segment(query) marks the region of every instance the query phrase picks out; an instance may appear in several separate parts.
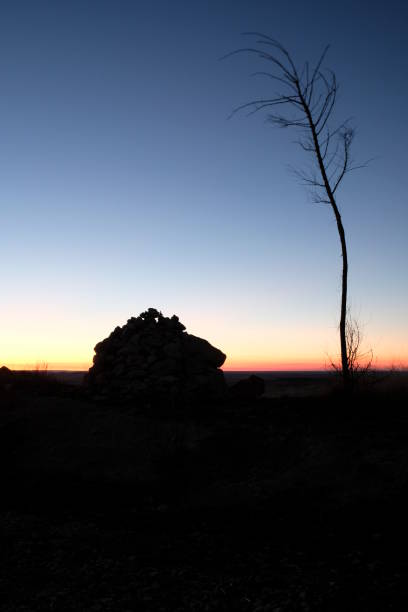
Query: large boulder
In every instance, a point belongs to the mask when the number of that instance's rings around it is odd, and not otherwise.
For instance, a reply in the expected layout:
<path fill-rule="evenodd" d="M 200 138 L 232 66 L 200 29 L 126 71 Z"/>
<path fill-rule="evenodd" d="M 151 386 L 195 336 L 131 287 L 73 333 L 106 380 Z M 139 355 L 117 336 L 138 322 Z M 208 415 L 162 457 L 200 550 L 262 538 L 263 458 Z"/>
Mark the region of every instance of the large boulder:
<path fill-rule="evenodd" d="M 131 317 L 123 327 L 116 327 L 110 335 L 95 346 L 94 365 L 90 368 L 86 381 L 93 394 L 102 397 L 129 400 L 142 398 L 153 399 L 169 398 L 178 399 L 218 398 L 225 394 L 226 388 L 223 373 L 220 369 L 227 356 L 204 339 L 187 333 L 177 316 L 165 317 L 157 309 L 150 308 L 136 317 Z"/>
<path fill-rule="evenodd" d="M 255 375 L 251 375 L 248 377 L 240 380 L 236 383 L 230 387 L 230 395 L 233 397 L 246 400 L 250 400 L 255 399 L 260 397 L 264 394 L 265 390 L 265 380 Z"/>

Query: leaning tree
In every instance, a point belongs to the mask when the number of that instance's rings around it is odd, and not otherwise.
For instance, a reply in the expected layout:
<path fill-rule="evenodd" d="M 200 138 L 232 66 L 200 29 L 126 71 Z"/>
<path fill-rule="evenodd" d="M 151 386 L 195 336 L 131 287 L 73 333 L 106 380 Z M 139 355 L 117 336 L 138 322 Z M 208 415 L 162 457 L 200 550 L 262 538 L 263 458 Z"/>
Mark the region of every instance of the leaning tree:
<path fill-rule="evenodd" d="M 299 69 L 284 46 L 269 36 L 255 32 L 246 33 L 257 38 L 255 46 L 238 49 L 224 57 L 242 53 L 254 54 L 272 66 L 272 71 L 261 71 L 255 73 L 280 84 L 280 91 L 269 98 L 253 100 L 234 109 L 232 115 L 240 111 L 247 110 L 249 115 L 265 110 L 269 122 L 283 128 L 296 128 L 300 134 L 298 143 L 304 151 L 313 157 L 313 170 L 306 172 L 296 169 L 297 176 L 301 178 L 302 182 L 312 188 L 314 202 L 330 205 L 335 217 L 342 250 L 342 283 L 340 321 L 339 327 L 341 352 L 341 367 L 344 384 L 348 387 L 351 377 L 351 366 L 347 342 L 347 297 L 348 263 L 347 248 L 344 228 L 336 199 L 338 189 L 346 174 L 359 166 L 353 165 L 350 154 L 350 149 L 355 133 L 348 120 L 334 127 L 330 123 L 335 106 L 338 87 L 335 72 L 322 68 L 329 46 L 325 48 L 316 65 L 311 67 L 308 61 Z"/>

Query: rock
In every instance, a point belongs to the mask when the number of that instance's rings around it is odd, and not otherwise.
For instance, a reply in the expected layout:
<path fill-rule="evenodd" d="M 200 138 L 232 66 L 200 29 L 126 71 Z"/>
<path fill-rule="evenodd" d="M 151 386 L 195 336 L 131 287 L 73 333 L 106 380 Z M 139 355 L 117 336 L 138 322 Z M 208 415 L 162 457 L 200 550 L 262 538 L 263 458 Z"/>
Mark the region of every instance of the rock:
<path fill-rule="evenodd" d="M 136 317 L 131 317 L 123 327 L 116 327 L 108 337 L 96 344 L 93 364 L 88 373 L 86 382 L 94 396 L 115 399 L 163 399 L 167 397 L 185 399 L 197 399 L 218 398 L 226 394 L 226 386 L 223 373 L 220 369 L 226 358 L 225 354 L 205 340 L 187 333 L 184 326 L 174 314 L 170 319 L 154 308 L 150 308 Z"/>
<path fill-rule="evenodd" d="M 0 405 L 2 409 L 10 409 L 14 408 L 13 403 L 9 401 L 12 400 L 12 392 L 14 385 L 15 375 L 10 369 L 3 365 L 0 369 Z"/>
<path fill-rule="evenodd" d="M 163 349 L 164 353 L 168 356 L 176 359 L 180 357 L 181 357 L 181 344 L 175 342 L 171 342 L 167 344 L 163 347 Z"/>
<path fill-rule="evenodd" d="M 192 335 L 186 334 L 184 337 L 184 349 L 188 358 L 192 360 L 193 364 L 197 358 L 201 362 L 208 364 L 210 366 L 217 368 L 221 367 L 226 358 L 226 355 L 216 348 L 211 345 L 210 343 L 203 339 Z"/>
<path fill-rule="evenodd" d="M 5 383 L 6 383 L 12 380 L 13 376 L 13 372 L 8 368 L 6 366 L 2 366 L 0 369 L 0 382 Z"/>
<path fill-rule="evenodd" d="M 235 384 L 230 387 L 230 393 L 235 397 L 243 399 L 255 399 L 263 395 L 265 391 L 265 383 L 263 379 L 255 375 L 251 375 L 246 378 L 239 381 Z"/>

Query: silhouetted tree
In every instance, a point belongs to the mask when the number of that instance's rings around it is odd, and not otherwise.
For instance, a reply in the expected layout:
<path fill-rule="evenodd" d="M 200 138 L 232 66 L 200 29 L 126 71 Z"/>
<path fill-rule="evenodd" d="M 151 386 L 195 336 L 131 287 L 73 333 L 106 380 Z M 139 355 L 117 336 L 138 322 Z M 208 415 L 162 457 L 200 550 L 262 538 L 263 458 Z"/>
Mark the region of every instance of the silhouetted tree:
<path fill-rule="evenodd" d="M 364 336 L 361 325 L 357 319 L 352 317 L 348 310 L 346 321 L 346 332 L 347 360 L 350 380 L 350 384 L 354 387 L 356 383 L 365 378 L 372 373 L 373 353 L 373 349 L 363 350 L 363 346 Z M 338 373 L 342 368 L 334 361 L 330 359 L 331 367 Z"/>
<path fill-rule="evenodd" d="M 350 382 L 350 361 L 348 357 L 347 336 L 347 298 L 348 264 L 347 248 L 344 228 L 336 199 L 337 191 L 343 179 L 348 172 L 361 166 L 353 166 L 349 151 L 355 134 L 348 120 L 335 127 L 330 126 L 330 120 L 335 106 L 338 86 L 335 74 L 332 70 L 323 70 L 322 65 L 329 47 L 325 48 L 316 65 L 312 67 L 306 61 L 300 71 L 296 66 L 289 52 L 277 41 L 263 34 L 252 32 L 246 33 L 257 38 L 255 46 L 240 49 L 229 54 L 225 58 L 243 52 L 256 55 L 273 66 L 273 72 L 263 71 L 254 74 L 264 76 L 280 84 L 281 91 L 269 98 L 253 100 L 234 109 L 232 115 L 246 109 L 252 114 L 265 110 L 269 122 L 283 128 L 297 128 L 300 133 L 300 138 L 297 142 L 305 152 L 312 155 L 314 162 L 314 168 L 311 172 L 295 171 L 303 183 L 313 188 L 314 201 L 331 206 L 336 220 L 342 254 L 342 282 L 340 324 L 341 367 L 344 384 L 348 386 Z M 274 110 L 283 108 L 283 114 Z"/>

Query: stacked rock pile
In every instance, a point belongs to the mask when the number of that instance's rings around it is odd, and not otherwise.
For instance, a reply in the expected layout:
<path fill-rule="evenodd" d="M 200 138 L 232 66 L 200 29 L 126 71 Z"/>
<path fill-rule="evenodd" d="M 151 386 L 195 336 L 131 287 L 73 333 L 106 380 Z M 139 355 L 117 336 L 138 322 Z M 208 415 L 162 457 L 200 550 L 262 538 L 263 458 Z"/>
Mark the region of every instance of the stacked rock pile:
<path fill-rule="evenodd" d="M 102 398 L 111 398 L 127 400 L 138 398 L 215 398 L 224 395 L 226 388 L 223 373 L 220 369 L 227 356 L 204 339 L 187 333 L 177 316 L 165 317 L 157 309 L 150 308 L 136 317 L 131 317 L 123 327 L 116 327 L 109 337 L 98 343 L 95 347 L 94 365 L 90 369 L 86 379 L 92 393 Z"/>

